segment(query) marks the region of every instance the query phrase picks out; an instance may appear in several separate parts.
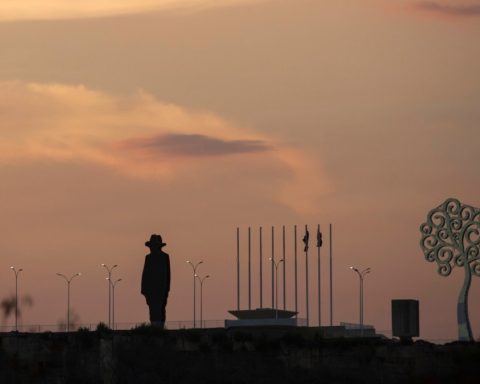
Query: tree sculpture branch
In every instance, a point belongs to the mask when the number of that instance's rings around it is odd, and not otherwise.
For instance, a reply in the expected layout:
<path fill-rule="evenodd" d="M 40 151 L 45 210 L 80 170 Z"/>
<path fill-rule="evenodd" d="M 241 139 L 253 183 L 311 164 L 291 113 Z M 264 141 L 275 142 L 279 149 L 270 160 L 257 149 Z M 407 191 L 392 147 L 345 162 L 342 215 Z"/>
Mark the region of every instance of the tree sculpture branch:
<path fill-rule="evenodd" d="M 450 198 L 427 214 L 427 221 L 419 227 L 422 234 L 420 245 L 427 261 L 437 263 L 439 274 L 445 277 L 450 275 L 454 267 L 463 267 L 465 272 L 465 281 L 460 293 L 457 309 L 460 340 L 473 339 L 468 318 L 468 294 L 472 275 L 480 276 L 480 209 L 460 203 L 458 199 Z"/>

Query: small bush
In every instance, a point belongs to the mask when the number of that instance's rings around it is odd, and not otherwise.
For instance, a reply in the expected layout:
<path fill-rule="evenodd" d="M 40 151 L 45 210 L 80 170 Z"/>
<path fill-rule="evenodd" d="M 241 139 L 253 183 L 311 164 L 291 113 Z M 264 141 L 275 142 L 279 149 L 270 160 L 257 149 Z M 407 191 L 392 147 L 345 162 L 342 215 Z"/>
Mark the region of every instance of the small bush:
<path fill-rule="evenodd" d="M 132 333 L 140 335 L 148 335 L 152 336 L 165 335 L 166 333 L 164 329 L 157 326 L 148 324 L 147 323 L 143 323 L 139 325 L 132 328 Z"/>
<path fill-rule="evenodd" d="M 104 334 L 105 333 L 110 333 L 111 331 L 111 330 L 105 323 L 101 322 L 96 326 L 96 332 Z"/>
<path fill-rule="evenodd" d="M 142 324 L 137 325 L 131 329 L 134 332 L 138 333 L 142 333 L 146 331 L 150 331 L 151 329 L 151 325 L 146 323 L 142 323 Z"/>

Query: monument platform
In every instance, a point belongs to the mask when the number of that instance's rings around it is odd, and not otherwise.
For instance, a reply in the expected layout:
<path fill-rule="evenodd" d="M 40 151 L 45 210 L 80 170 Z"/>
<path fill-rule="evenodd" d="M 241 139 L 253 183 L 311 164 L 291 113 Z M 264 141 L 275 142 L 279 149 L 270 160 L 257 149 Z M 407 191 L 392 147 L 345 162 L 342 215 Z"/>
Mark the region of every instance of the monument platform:
<path fill-rule="evenodd" d="M 238 319 L 236 320 L 225 320 L 225 328 L 237 327 L 260 326 L 290 326 L 294 327 L 299 325 L 297 321 L 301 319 L 294 318 L 298 312 L 271 308 L 258 308 L 253 310 L 232 310 L 227 311 Z"/>

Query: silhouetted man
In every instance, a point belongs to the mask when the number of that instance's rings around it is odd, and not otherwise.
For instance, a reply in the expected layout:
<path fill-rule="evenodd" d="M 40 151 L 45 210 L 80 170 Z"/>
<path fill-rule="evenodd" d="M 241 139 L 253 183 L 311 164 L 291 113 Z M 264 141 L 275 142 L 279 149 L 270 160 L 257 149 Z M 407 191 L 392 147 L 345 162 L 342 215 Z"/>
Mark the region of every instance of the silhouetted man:
<path fill-rule="evenodd" d="M 142 275 L 141 289 L 141 293 L 145 296 L 147 304 L 149 308 L 151 324 L 164 328 L 166 313 L 165 309 L 170 288 L 170 266 L 169 255 L 161 250 L 167 244 L 163 242 L 161 235 L 152 234 L 150 240 L 144 244 L 150 248 L 150 254 L 146 255 L 144 267 Z"/>

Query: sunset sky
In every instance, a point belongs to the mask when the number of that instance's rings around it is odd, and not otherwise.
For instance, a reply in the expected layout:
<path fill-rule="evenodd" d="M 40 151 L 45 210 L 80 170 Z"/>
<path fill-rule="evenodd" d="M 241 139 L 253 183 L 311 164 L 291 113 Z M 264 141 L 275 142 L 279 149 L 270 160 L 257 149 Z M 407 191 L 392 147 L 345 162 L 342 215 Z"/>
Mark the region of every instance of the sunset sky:
<path fill-rule="evenodd" d="M 271 226 L 287 225 L 287 307 L 293 309 L 293 284 L 292 227 L 308 224 L 313 238 L 317 222 L 322 226 L 325 239 L 329 222 L 334 224 L 334 322 L 358 322 L 358 279 L 348 266 L 373 268 L 365 283 L 365 322 L 381 330 L 391 330 L 390 299 L 411 298 L 420 300 L 421 336 L 430 340 L 456 338 L 456 304 L 464 273 L 456 269 L 448 279 L 437 275 L 437 266 L 426 261 L 419 246 L 419 227 L 428 212 L 449 197 L 480 207 L 478 160 L 480 137 L 480 0 L 391 1 L 387 0 L 83 0 L 2 0 L 0 8 L 0 299 L 14 292 L 14 277 L 9 267 L 24 268 L 19 281 L 20 294 L 30 293 L 35 303 L 32 309 L 24 309 L 23 324 L 55 324 L 65 317 L 66 287 L 55 273 L 84 274 L 72 283 L 72 306 L 84 324 L 107 321 L 107 285 L 101 263 L 119 265 L 114 277 L 124 279 L 117 287 L 117 322 L 148 321 L 148 310 L 140 291 L 140 277 L 147 248 L 143 245 L 153 232 L 163 235 L 172 264 L 172 285 L 166 320 L 192 319 L 192 272 L 185 260 L 204 261 L 199 275 L 212 275 L 204 284 L 204 319 L 225 319 L 236 304 L 236 226 L 242 230 L 242 251 L 246 250 L 246 228 L 254 228 L 254 307 L 258 307 L 258 226 L 263 226 L 267 245 Z M 470 295 L 470 315 L 475 338 L 480 336 L 480 278 L 474 278 Z M 310 248 L 310 310 L 312 323 L 316 324 L 316 249 Z M 328 321 L 328 240 L 322 250 L 323 324 Z M 246 253 L 242 253 L 242 307 L 246 307 Z M 265 276 L 264 303 L 270 303 L 270 275 Z M 300 317 L 304 317 L 305 302 L 302 283 L 299 293 Z M 304 282 L 304 255 L 299 251 L 300 280 Z M 268 263 L 269 247 L 265 246 L 264 266 Z"/>

